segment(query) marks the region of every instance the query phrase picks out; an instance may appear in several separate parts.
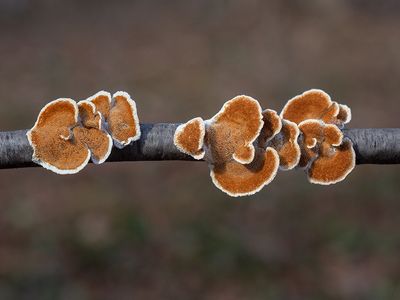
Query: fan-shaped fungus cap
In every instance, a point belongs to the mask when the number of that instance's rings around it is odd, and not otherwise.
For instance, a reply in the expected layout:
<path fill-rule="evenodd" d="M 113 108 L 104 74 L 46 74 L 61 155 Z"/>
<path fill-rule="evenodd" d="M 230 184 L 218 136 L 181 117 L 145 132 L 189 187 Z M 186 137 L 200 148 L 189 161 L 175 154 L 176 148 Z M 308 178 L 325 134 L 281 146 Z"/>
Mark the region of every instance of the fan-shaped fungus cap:
<path fill-rule="evenodd" d="M 120 91 L 111 96 L 108 92 L 102 91 L 87 99 L 95 104 L 96 108 L 102 115 L 107 125 L 107 128 L 114 141 L 114 145 L 118 148 L 122 148 L 134 141 L 138 140 L 141 134 L 138 115 L 135 101 L 130 96 L 127 92 Z"/>
<path fill-rule="evenodd" d="M 112 98 L 110 93 L 105 91 L 101 91 L 88 98 L 87 100 L 91 102 L 95 105 L 97 111 L 100 112 L 104 120 L 104 121 L 108 121 L 109 115 L 111 108 L 111 104 Z"/>
<path fill-rule="evenodd" d="M 205 132 L 205 125 L 203 119 L 198 117 L 188 121 L 184 124 L 179 125 L 176 130 L 174 136 L 174 143 L 177 148 L 182 152 L 187 154 L 198 160 L 203 158 L 205 153 L 203 148 Z"/>
<path fill-rule="evenodd" d="M 307 171 L 308 177 L 310 182 L 316 184 L 327 185 L 336 183 L 341 181 L 345 179 L 348 174 L 354 169 L 355 165 L 356 158 L 352 143 L 349 139 L 345 138 L 340 146 L 330 148 L 328 151 L 324 151 L 324 155 L 320 155 L 317 159 L 313 161 Z"/>
<path fill-rule="evenodd" d="M 78 106 L 72 99 L 57 99 L 47 104 L 40 112 L 37 120 L 32 129 L 27 132 L 27 137 L 29 142 L 33 149 L 33 153 L 32 160 L 47 169 L 59 174 L 73 174 L 78 172 L 86 166 L 90 158 L 90 152 L 83 143 L 78 140 L 74 139 L 71 132 L 73 128 L 78 125 Z"/>
<path fill-rule="evenodd" d="M 343 138 L 343 134 L 340 129 L 336 126 L 332 124 L 326 124 L 322 121 L 312 119 L 301 122 L 298 126 L 303 135 L 305 145 L 309 148 L 314 148 L 317 144 L 322 143 L 327 143 L 333 146 L 337 146 L 341 144 Z"/>
<path fill-rule="evenodd" d="M 347 105 L 345 105 L 339 104 L 339 112 L 337 117 L 339 121 L 343 124 L 346 124 L 350 122 L 352 117 L 351 110 Z"/>
<path fill-rule="evenodd" d="M 321 90 L 316 89 L 312 89 L 289 100 L 281 112 L 281 117 L 298 124 L 305 120 L 312 119 L 317 119 L 329 124 L 334 124 L 340 127 L 349 122 L 351 117 L 351 112 L 349 107 L 333 102 L 328 94 Z"/>
<path fill-rule="evenodd" d="M 234 197 L 251 195 L 261 190 L 266 185 L 272 181 L 276 176 L 279 165 L 279 158 L 277 152 L 271 148 L 264 149 L 256 148 L 254 160 L 249 164 L 242 164 L 234 160 L 219 164 L 214 165 L 210 164 L 210 174 L 214 184 L 221 190 L 229 195 Z"/>
<path fill-rule="evenodd" d="M 97 164 L 103 163 L 109 156 L 111 152 L 113 143 L 111 136 L 106 132 L 102 128 L 102 117 L 101 113 L 96 111 L 95 105 L 91 102 L 87 100 L 83 100 L 78 103 L 79 113 L 80 119 L 83 127 L 75 127 L 73 130 L 74 137 L 78 140 L 85 144 L 89 149 L 91 153 L 91 157 L 93 162 Z"/>
<path fill-rule="evenodd" d="M 141 134 L 140 130 L 139 119 L 137 113 L 136 103 L 131 98 L 129 94 L 125 92 L 120 91 L 113 95 L 112 105 L 109 116 L 107 120 L 109 131 L 114 140 L 114 143 L 117 148 L 122 148 L 130 143 L 139 139 Z"/>
<path fill-rule="evenodd" d="M 92 128 L 101 129 L 102 123 L 102 115 L 96 111 L 96 106 L 91 102 L 87 100 L 83 100 L 79 102 L 78 101 L 79 117 L 81 122 L 84 127 L 88 128 Z"/>
<path fill-rule="evenodd" d="M 301 153 L 300 147 L 298 143 L 298 138 L 300 132 L 297 125 L 293 122 L 286 120 L 282 120 L 282 127 L 279 133 L 275 136 L 266 145 L 274 148 L 277 152 L 279 156 L 280 162 L 280 170 L 291 170 L 299 164 Z"/>
<path fill-rule="evenodd" d="M 206 121 L 206 134 L 205 138 L 206 154 L 206 160 L 216 164 L 220 164 L 228 161 L 232 159 L 240 163 L 247 164 L 253 161 L 255 150 L 253 143 L 258 136 L 263 126 L 261 108 L 257 100 L 247 96 L 242 95 L 234 98 L 226 102 L 218 113 L 211 119 Z"/>
<path fill-rule="evenodd" d="M 226 102 L 220 111 L 211 119 L 206 121 L 206 132 L 204 140 L 205 156 L 205 160 L 209 162 L 210 172 L 213 182 L 218 188 L 231 196 L 242 196 L 254 194 L 275 178 L 279 165 L 279 158 L 277 152 L 273 149 L 268 147 L 265 151 L 261 146 L 255 146 L 253 144 L 260 145 L 259 141 L 254 143 L 261 131 L 264 124 L 260 106 L 257 100 L 247 96 L 242 95 L 234 98 Z M 280 128 L 279 117 L 271 111 L 266 114 L 272 125 L 270 134 L 275 134 Z M 267 129 L 264 136 L 267 140 L 269 137 Z"/>
<path fill-rule="evenodd" d="M 258 138 L 258 143 L 261 147 L 265 147 L 266 143 L 272 139 L 276 135 L 281 131 L 282 127 L 282 123 L 281 119 L 275 110 L 267 109 L 262 112 L 263 120 L 264 123 L 261 131 Z"/>
<path fill-rule="evenodd" d="M 339 128 L 332 124 L 326 124 L 318 120 L 307 120 L 299 123 L 299 128 L 303 135 L 302 157 L 300 163 L 301 167 L 307 167 L 307 172 L 310 182 L 324 185 L 336 183 L 342 180 L 351 172 L 355 165 L 355 153 L 353 149 L 351 141 L 347 139 L 343 140 L 343 134 Z"/>
<path fill-rule="evenodd" d="M 337 126 L 330 124 L 325 124 L 324 121 L 311 119 L 312 120 L 306 120 L 300 123 L 298 126 L 299 129 L 302 134 L 300 141 L 301 147 L 301 156 L 299 164 L 299 167 L 304 168 L 308 167 L 319 155 L 319 151 L 326 148 L 330 148 L 332 146 L 336 146 L 340 145 L 342 141 L 343 135 L 339 128 Z"/>

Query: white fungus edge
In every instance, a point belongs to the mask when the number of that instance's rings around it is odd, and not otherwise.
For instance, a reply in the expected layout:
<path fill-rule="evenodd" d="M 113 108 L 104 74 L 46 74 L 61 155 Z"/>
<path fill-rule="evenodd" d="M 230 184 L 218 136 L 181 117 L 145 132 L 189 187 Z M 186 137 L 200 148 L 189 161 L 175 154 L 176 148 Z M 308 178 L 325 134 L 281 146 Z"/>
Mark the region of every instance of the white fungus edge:
<path fill-rule="evenodd" d="M 200 117 L 197 117 L 190 120 L 183 124 L 180 124 L 175 131 L 174 136 L 174 144 L 177 148 L 181 152 L 186 154 L 192 156 L 194 159 L 199 160 L 203 159 L 205 155 L 204 145 L 205 129 L 205 124 L 204 120 Z M 186 126 L 192 122 L 197 122 L 195 121 L 199 121 L 201 125 L 200 126 L 201 133 L 200 134 L 200 138 L 198 146 L 199 151 L 201 151 L 200 154 L 196 155 L 188 151 L 183 147 L 179 144 L 177 139 L 179 134 L 184 130 L 185 126 Z"/>
<path fill-rule="evenodd" d="M 258 192 L 262 190 L 263 188 L 274 180 L 277 174 L 279 167 L 280 159 L 279 161 L 279 156 L 276 150 L 270 147 L 269 147 L 264 151 L 271 151 L 273 154 L 275 158 L 275 163 L 272 175 L 264 182 L 259 186 L 255 189 L 249 192 L 243 193 L 234 193 L 227 190 L 223 187 L 221 185 L 218 181 L 215 176 L 214 170 L 214 166 L 213 164 L 209 164 L 210 172 L 210 176 L 212 179 L 212 181 L 216 187 L 225 193 L 232 197 L 236 197 L 249 196 L 253 195 Z"/>
<path fill-rule="evenodd" d="M 132 117 L 134 120 L 135 127 L 137 128 L 136 133 L 137 134 L 133 136 L 124 141 L 119 140 L 113 137 L 112 137 L 114 141 L 114 145 L 118 148 L 121 149 L 128 145 L 132 142 L 137 140 L 140 139 L 141 135 L 141 131 L 140 126 L 136 103 L 127 92 L 121 91 L 117 91 L 119 92 L 114 93 L 112 97 L 111 106 L 111 110 L 114 105 L 115 99 L 116 97 L 120 96 L 124 97 L 127 101 L 131 109 Z"/>
<path fill-rule="evenodd" d="M 322 89 L 318 89 L 315 88 L 311 89 L 310 89 L 289 99 L 283 108 L 280 114 L 280 116 L 283 120 L 284 119 L 284 115 L 286 111 L 291 105 L 292 103 L 298 99 L 298 98 L 303 97 L 311 93 L 320 93 L 325 97 L 328 99 L 328 104 L 329 102 L 331 106 L 333 103 L 329 94 L 328 94 L 324 91 Z"/>
<path fill-rule="evenodd" d="M 266 147 L 266 144 L 272 140 L 275 136 L 281 132 L 283 125 L 284 118 L 283 120 L 278 113 L 274 110 L 270 109 L 264 109 L 266 110 L 262 111 L 262 115 L 265 112 L 272 112 L 276 114 L 279 119 L 279 125 L 277 129 L 272 133 L 271 137 L 266 140 L 265 145 L 261 145 L 264 147 Z"/>
<path fill-rule="evenodd" d="M 86 100 L 82 100 L 78 102 L 78 108 L 79 110 L 79 106 L 83 104 L 87 104 L 91 107 L 93 115 L 97 115 L 97 113 L 100 117 L 100 118 L 98 122 L 98 128 L 96 129 L 102 130 L 102 121 L 103 117 L 101 113 L 99 111 L 98 112 L 94 103 L 87 99 Z M 79 121 L 81 121 L 80 115 L 79 117 Z"/>
<path fill-rule="evenodd" d="M 344 120 L 342 120 L 343 124 L 343 125 L 348 123 L 350 122 L 352 118 L 352 114 L 351 109 L 348 105 L 343 104 L 339 104 L 341 110 L 342 108 L 346 113 L 347 118 Z"/>
<path fill-rule="evenodd" d="M 299 144 L 298 139 L 300 135 L 300 131 L 296 123 L 293 122 L 288 120 L 282 119 L 282 124 L 285 123 L 289 124 L 289 125 L 294 127 L 296 132 L 295 134 L 294 141 L 293 143 L 297 153 L 298 154 L 295 161 L 290 166 L 286 167 L 284 167 L 280 165 L 279 168 L 282 171 L 288 171 L 293 169 L 297 167 L 300 161 L 301 155 L 301 149 Z"/>
<path fill-rule="evenodd" d="M 350 168 L 340 177 L 334 180 L 328 181 L 322 181 L 316 180 L 309 176 L 309 172 L 312 167 L 312 164 L 309 165 L 306 170 L 308 181 L 313 184 L 324 185 L 330 185 L 338 183 L 344 180 L 354 169 L 356 165 L 356 156 L 352 141 L 349 139 L 347 138 L 346 137 L 344 141 L 349 141 L 351 145 L 352 159 L 353 157 L 352 162 Z"/>
<path fill-rule="evenodd" d="M 67 102 L 71 104 L 74 108 L 74 117 L 76 124 L 78 121 L 78 108 L 77 103 L 73 100 L 69 98 L 59 98 L 46 104 L 40 111 L 37 119 L 34 125 L 26 134 L 29 143 L 33 150 L 32 161 L 40 165 L 44 168 L 54 172 L 55 173 L 63 175 L 71 174 L 75 174 L 82 170 L 88 163 L 90 159 L 90 152 L 87 148 L 87 156 L 84 161 L 81 165 L 74 169 L 60 169 L 36 157 L 36 150 L 34 145 L 32 141 L 32 131 L 38 124 L 41 115 L 52 105 L 59 102 Z M 66 137 L 60 137 L 64 139 Z"/>
<path fill-rule="evenodd" d="M 259 102 L 255 99 L 250 96 L 244 95 L 239 95 L 225 102 L 220 110 L 210 119 L 206 121 L 211 127 L 213 123 L 218 122 L 218 120 L 219 116 L 223 114 L 229 105 L 241 98 L 244 97 L 249 100 L 253 102 L 257 105 L 258 114 L 260 119 L 260 124 L 256 134 L 255 135 L 250 141 L 248 141 L 243 145 L 241 146 L 245 147 L 249 146 L 251 149 L 251 155 L 249 159 L 247 160 L 243 160 L 237 157 L 236 153 L 233 153 L 232 158 L 236 161 L 242 164 L 248 164 L 252 162 L 254 160 L 255 150 L 253 143 L 255 142 L 259 135 L 264 125 L 262 113 L 262 109 Z"/>
<path fill-rule="evenodd" d="M 101 164 L 105 162 L 108 158 L 110 155 L 112 151 L 113 145 L 113 140 L 111 136 L 106 132 L 105 132 L 107 136 L 108 142 L 108 148 L 106 153 L 102 158 L 98 160 L 91 154 L 91 160 L 92 160 L 94 164 Z"/>
<path fill-rule="evenodd" d="M 94 156 L 92 151 L 87 147 L 91 153 L 91 159 L 94 164 L 101 164 L 105 162 L 108 158 L 111 153 L 113 145 L 113 140 L 109 133 L 105 130 L 104 126 L 104 122 L 103 118 L 104 118 L 100 111 L 97 111 L 97 109 L 94 103 L 89 100 L 91 98 L 90 96 L 88 99 L 79 101 L 78 103 L 78 107 L 79 109 L 79 105 L 83 103 L 88 104 L 90 105 L 92 109 L 92 113 L 96 115 L 97 113 L 100 117 L 98 127 L 97 129 L 101 131 L 107 135 L 108 143 L 108 148 L 106 154 L 100 159 L 99 160 Z M 102 91 L 91 97 L 95 98 L 96 98 L 100 95 L 105 95 L 103 94 L 98 94 L 101 93 L 108 93 L 103 91 Z"/>
<path fill-rule="evenodd" d="M 89 101 L 95 105 L 93 101 L 100 96 L 105 96 L 107 99 L 110 106 L 111 108 L 112 98 L 112 97 L 110 93 L 106 91 L 103 90 L 98 92 L 92 96 L 89 97 L 85 100 Z M 101 113 L 99 110 L 98 112 L 101 116 L 102 120 L 101 127 L 102 130 L 107 131 L 108 131 L 108 127 L 107 120 L 105 120 L 105 118 Z M 96 109 L 97 111 L 97 106 Z"/>

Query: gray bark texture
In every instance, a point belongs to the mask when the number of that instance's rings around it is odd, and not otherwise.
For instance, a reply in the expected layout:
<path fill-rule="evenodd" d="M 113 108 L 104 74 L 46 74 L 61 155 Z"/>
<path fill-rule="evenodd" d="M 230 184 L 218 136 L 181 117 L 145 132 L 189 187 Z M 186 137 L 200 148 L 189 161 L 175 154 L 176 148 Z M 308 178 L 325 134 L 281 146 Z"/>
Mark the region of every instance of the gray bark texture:
<path fill-rule="evenodd" d="M 174 146 L 173 141 L 174 132 L 179 124 L 173 123 L 160 123 L 156 124 L 141 124 L 141 139 L 127 146 L 123 149 L 118 149 L 114 147 L 110 156 L 106 162 L 127 161 L 150 161 L 173 160 L 180 160 L 193 161 L 194 159 L 189 156 L 182 153 Z M 357 159 L 357 164 L 400 164 L 400 128 L 382 128 L 380 129 L 343 129 L 344 135 L 353 141 Z M 17 130 L 19 131 L 0 132 L 0 169 L 30 167 L 39 166 L 32 162 L 32 150 L 27 139 L 26 134 L 27 130 Z"/>

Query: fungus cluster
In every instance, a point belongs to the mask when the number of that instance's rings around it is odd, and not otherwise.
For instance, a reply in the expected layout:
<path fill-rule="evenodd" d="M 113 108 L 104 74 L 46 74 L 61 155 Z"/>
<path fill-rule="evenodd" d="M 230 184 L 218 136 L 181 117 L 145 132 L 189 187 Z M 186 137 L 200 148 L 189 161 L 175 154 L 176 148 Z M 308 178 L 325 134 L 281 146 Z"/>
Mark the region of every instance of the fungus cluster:
<path fill-rule="evenodd" d="M 196 159 L 203 159 L 208 163 L 212 180 L 217 187 L 231 196 L 240 196 L 254 194 L 275 178 L 279 165 L 279 157 L 277 151 L 269 147 L 265 149 L 259 146 L 256 140 L 259 136 L 264 124 L 261 107 L 257 100 L 247 96 L 238 96 L 224 103 L 222 108 L 214 117 L 205 121 L 201 118 L 195 118 L 178 127 L 175 133 L 174 142 L 178 149 Z"/>
<path fill-rule="evenodd" d="M 247 96 L 238 96 L 226 102 L 218 113 L 210 119 L 204 121 L 199 116 L 179 126 L 174 134 L 174 143 L 180 151 L 189 155 L 198 160 L 203 159 L 208 163 L 213 183 L 221 190 L 231 196 L 242 196 L 254 194 L 260 190 L 274 179 L 279 169 L 284 171 L 299 168 L 305 169 L 310 182 L 318 184 L 332 184 L 341 181 L 351 172 L 355 165 L 355 154 L 352 143 L 348 138 L 344 138 L 341 130 L 351 119 L 351 111 L 349 107 L 332 101 L 326 93 L 320 90 L 310 90 L 288 101 L 280 115 L 276 111 L 269 109 L 262 111 L 259 101 Z"/>
<path fill-rule="evenodd" d="M 226 102 L 218 113 L 208 120 L 197 117 L 177 127 L 174 136 L 174 145 L 182 152 L 198 160 L 204 159 L 208 164 L 213 183 L 221 190 L 231 196 L 242 196 L 255 194 L 274 179 L 279 169 L 285 171 L 297 168 L 304 169 L 310 182 L 325 185 L 340 182 L 354 169 L 356 159 L 352 142 L 344 136 L 341 129 L 351 120 L 351 111 L 349 107 L 331 100 L 330 96 L 321 90 L 312 89 L 291 99 L 286 104 L 280 114 L 270 109 L 263 110 L 257 100 L 245 95 L 238 96 Z M 86 99 L 78 102 L 67 98 L 58 99 L 49 103 L 41 110 L 34 126 L 27 133 L 28 140 L 33 149 L 32 160 L 47 169 L 60 174 L 70 174 L 77 173 L 86 166 L 90 159 L 97 165 L 106 161 L 110 154 L 113 146 L 121 148 L 139 139 L 141 134 L 136 104 L 126 92 L 118 92 L 112 95 L 104 90 Z"/>
<path fill-rule="evenodd" d="M 282 118 L 296 123 L 302 135 L 300 141 L 302 155 L 299 163 L 299 167 L 304 168 L 311 183 L 326 185 L 333 184 L 341 181 L 354 169 L 356 158 L 352 143 L 348 138 L 344 138 L 343 134 L 341 130 L 351 119 L 351 111 L 348 106 L 340 104 L 331 100 L 330 96 L 322 90 L 313 89 L 295 97 L 288 101 L 281 113 Z"/>
<path fill-rule="evenodd" d="M 71 99 L 63 98 L 55 100 L 49 103 L 41 110 L 34 126 L 27 133 L 27 138 L 33 150 L 32 160 L 47 169 L 59 174 L 73 174 L 78 172 L 86 166 L 90 159 L 96 164 L 101 164 L 109 157 L 113 144 L 117 147 L 121 148 L 140 138 L 140 127 L 135 103 L 126 92 L 117 92 L 111 97 L 110 93 L 102 91 L 85 100 L 77 102 Z"/>

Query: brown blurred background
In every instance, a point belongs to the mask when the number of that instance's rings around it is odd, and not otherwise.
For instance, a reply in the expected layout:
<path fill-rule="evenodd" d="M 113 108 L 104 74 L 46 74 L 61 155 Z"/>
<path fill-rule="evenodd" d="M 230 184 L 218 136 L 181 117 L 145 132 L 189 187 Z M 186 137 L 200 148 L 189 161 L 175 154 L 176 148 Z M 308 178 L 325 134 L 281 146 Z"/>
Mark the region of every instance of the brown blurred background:
<path fill-rule="evenodd" d="M 327 187 L 309 184 L 301 171 L 281 172 L 272 183 L 255 196 L 236 199 L 227 197 L 212 185 L 206 164 L 186 162 L 136 162 L 91 165 L 75 176 L 61 176 L 39 168 L 0 171 L 0 299 L 377 299 L 400 299 L 400 205 L 400 166 L 359 166 L 343 183 Z M 110 91 L 125 90 L 136 98 L 141 122 L 181 122 L 196 116 L 209 118 L 220 109 L 224 101 L 243 93 L 255 97 L 266 108 L 280 110 L 288 99 L 310 88 L 323 88 L 336 100 L 351 106 L 353 113 L 352 127 L 399 127 L 400 57 L 400 2 L 396 0 L 379 1 L 359 0 L 268 1 L 256 0 L 197 1 L 193 0 L 155 1 L 0 0 L 0 130 L 31 128 L 42 105 L 59 97 L 83 99 L 102 89 Z"/>

